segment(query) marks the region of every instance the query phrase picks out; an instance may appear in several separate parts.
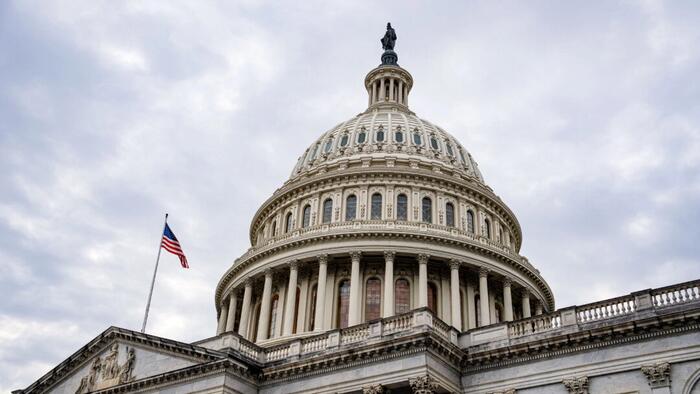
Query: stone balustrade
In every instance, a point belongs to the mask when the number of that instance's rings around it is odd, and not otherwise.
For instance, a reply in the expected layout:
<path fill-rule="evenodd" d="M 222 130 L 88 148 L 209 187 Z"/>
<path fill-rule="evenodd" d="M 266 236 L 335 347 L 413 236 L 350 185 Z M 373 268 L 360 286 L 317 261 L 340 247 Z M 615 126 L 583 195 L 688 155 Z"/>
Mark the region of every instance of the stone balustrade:
<path fill-rule="evenodd" d="M 635 300 L 633 295 L 629 295 L 584 305 L 576 308 L 578 321 L 584 323 L 607 319 L 632 313 L 636 310 Z"/>
<path fill-rule="evenodd" d="M 528 335 L 535 334 L 560 328 L 561 326 L 561 313 L 557 310 L 556 312 L 515 321 L 508 324 L 508 333 L 511 338 L 516 338 Z"/>
<path fill-rule="evenodd" d="M 668 306 L 681 304 L 689 302 L 698 301 L 700 298 L 700 284 L 697 280 L 674 285 L 652 290 L 651 294 L 653 305 L 658 308 Z"/>

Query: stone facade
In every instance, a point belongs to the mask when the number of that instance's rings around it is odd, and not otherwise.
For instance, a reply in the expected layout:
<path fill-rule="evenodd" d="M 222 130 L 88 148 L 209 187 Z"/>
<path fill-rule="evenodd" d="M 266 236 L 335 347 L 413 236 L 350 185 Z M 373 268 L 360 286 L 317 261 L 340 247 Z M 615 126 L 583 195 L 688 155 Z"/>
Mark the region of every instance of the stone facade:
<path fill-rule="evenodd" d="M 472 155 L 446 131 L 416 116 L 407 105 L 414 78 L 396 63 L 397 55 L 391 50 L 391 64 L 385 63 L 367 73 L 368 109 L 326 132 L 302 154 L 289 179 L 255 213 L 250 229 L 251 247 L 225 271 L 215 290 L 216 336 L 188 344 L 112 327 L 27 388 L 13 394 L 113 392 L 204 393 L 509 393 L 700 393 L 700 280 L 647 290 L 586 305 L 555 309 L 554 295 L 536 268 L 519 253 L 523 237 L 516 216 L 485 182 Z"/>

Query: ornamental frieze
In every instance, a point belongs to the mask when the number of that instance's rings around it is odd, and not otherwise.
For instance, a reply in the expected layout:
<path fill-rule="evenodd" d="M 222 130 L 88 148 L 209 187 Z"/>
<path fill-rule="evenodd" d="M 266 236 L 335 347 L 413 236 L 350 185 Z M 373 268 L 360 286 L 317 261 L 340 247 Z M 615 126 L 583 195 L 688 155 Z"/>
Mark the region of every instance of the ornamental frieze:
<path fill-rule="evenodd" d="M 126 347 L 126 359 L 123 363 L 119 364 L 119 344 L 114 344 L 107 355 L 103 359 L 99 356 L 94 359 L 86 376 L 82 377 L 79 385 L 75 393 L 82 394 L 130 382 L 135 378 L 132 375 L 136 360 L 134 348 Z"/>

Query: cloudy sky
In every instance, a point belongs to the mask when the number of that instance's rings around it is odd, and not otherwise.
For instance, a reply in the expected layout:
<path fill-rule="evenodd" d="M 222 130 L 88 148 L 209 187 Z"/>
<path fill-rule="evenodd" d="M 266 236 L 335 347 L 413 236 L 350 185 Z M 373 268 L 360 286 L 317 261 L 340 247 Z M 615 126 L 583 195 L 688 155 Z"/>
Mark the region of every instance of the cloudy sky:
<path fill-rule="evenodd" d="M 0 1 L 0 290 L 0 392 L 25 387 L 109 326 L 139 329 L 165 211 L 188 256 L 192 269 L 182 270 L 174 256 L 163 255 L 148 332 L 182 341 L 197 340 L 215 334 L 214 288 L 220 275 L 249 246 L 248 225 L 255 210 L 287 178 L 297 157 L 320 133 L 365 109 L 363 78 L 379 61 L 384 24 L 390 20 L 397 30 L 399 62 L 415 76 L 411 109 L 454 134 L 477 159 L 487 181 L 519 217 L 524 233 L 523 254 L 529 257 L 552 286 L 559 308 L 700 277 L 700 24 L 700 4 L 694 1 L 466 2 L 258 2 L 107 2 L 87 1 Z"/>

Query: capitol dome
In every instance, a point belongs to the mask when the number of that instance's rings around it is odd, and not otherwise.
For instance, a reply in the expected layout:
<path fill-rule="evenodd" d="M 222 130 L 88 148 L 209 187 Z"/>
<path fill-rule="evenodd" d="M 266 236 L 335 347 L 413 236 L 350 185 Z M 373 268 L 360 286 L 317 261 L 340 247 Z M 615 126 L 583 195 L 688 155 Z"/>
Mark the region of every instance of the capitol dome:
<path fill-rule="evenodd" d="M 218 319 L 217 334 L 232 331 L 262 346 L 272 345 L 283 338 L 311 336 L 325 331 L 361 325 L 377 319 L 404 315 L 423 307 L 447 324 L 461 331 L 555 310 L 553 294 L 537 269 L 519 254 L 523 235 L 513 211 L 487 186 L 472 155 L 451 135 L 438 126 L 415 115 L 407 105 L 414 78 L 400 65 L 392 43 L 382 55 L 382 63 L 367 74 L 363 82 L 369 98 L 364 112 L 327 130 L 301 154 L 289 178 L 256 212 L 250 226 L 251 247 L 228 268 L 218 284 L 215 297 Z"/>

